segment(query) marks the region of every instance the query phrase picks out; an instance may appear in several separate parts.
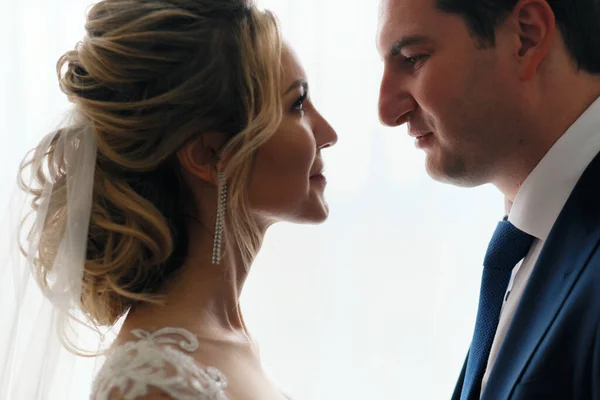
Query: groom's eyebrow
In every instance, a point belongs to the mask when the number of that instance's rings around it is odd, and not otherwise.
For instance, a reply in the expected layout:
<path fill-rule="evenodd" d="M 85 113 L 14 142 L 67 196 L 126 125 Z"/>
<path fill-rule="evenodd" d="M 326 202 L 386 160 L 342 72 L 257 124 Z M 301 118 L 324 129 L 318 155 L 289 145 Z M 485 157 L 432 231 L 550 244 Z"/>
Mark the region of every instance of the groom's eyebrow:
<path fill-rule="evenodd" d="M 389 54 L 390 57 L 394 57 L 400 54 L 403 49 L 410 46 L 422 44 L 431 43 L 432 41 L 431 39 L 425 36 L 421 35 L 410 35 L 412 36 L 407 36 L 395 42 L 390 51 Z"/>

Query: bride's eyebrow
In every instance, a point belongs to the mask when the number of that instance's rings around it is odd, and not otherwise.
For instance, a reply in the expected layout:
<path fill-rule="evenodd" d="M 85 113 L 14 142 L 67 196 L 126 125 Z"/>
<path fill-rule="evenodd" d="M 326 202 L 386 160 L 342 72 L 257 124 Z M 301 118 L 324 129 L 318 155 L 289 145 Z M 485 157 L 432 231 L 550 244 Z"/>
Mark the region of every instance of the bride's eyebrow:
<path fill-rule="evenodd" d="M 303 87 L 306 92 L 308 89 L 308 83 L 305 78 L 299 78 L 294 81 L 288 88 L 285 92 L 284 95 L 290 92 L 295 89 L 300 88 L 298 87 Z"/>

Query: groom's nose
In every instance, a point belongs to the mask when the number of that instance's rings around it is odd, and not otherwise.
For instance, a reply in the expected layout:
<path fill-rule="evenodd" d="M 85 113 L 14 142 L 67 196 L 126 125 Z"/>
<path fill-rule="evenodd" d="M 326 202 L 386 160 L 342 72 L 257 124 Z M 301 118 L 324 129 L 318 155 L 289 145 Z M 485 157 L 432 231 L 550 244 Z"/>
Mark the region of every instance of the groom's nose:
<path fill-rule="evenodd" d="M 378 108 L 380 121 L 384 125 L 392 127 L 399 126 L 407 122 L 410 113 L 416 109 L 417 105 L 413 97 L 412 97 L 400 78 L 392 73 L 385 71 L 381 83 L 379 97 L 379 104 Z"/>

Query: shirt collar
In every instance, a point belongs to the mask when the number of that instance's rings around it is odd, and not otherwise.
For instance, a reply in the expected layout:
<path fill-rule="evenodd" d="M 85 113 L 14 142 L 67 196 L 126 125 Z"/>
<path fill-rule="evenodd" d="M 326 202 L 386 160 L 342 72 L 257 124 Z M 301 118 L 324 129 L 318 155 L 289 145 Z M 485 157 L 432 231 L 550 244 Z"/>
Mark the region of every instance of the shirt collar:
<path fill-rule="evenodd" d="M 519 229 L 541 240 L 546 240 L 561 211 L 581 176 L 589 164 L 600 151 L 600 98 L 598 98 L 555 143 L 525 180 L 515 198 L 511 208 L 508 220 Z"/>

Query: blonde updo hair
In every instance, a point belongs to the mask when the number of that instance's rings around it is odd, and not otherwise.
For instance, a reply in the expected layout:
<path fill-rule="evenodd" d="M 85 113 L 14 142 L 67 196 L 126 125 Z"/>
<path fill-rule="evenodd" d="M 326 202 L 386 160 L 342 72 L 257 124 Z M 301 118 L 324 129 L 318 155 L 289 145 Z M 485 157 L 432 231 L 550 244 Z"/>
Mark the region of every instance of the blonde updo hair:
<path fill-rule="evenodd" d="M 87 316 L 98 325 L 113 325 L 135 302 L 158 302 L 165 281 L 180 267 L 187 253 L 187 229 L 181 210 L 186 191 L 180 176 L 176 152 L 203 132 L 222 132 L 230 138 L 221 153 L 227 161 L 224 172 L 229 185 L 226 231 L 229 239 L 241 248 L 245 261 L 249 261 L 257 249 L 258 233 L 247 206 L 246 189 L 256 151 L 275 132 L 281 120 L 280 79 L 282 42 L 275 17 L 246 0 L 103 0 L 91 8 L 86 21 L 86 37 L 58 60 L 57 69 L 61 89 L 90 126 L 97 142 L 97 158 L 93 188 L 93 199 L 82 285 L 81 303 Z M 33 197 L 34 210 L 45 182 L 54 182 L 49 211 L 42 232 L 34 271 L 42 288 L 48 286 L 59 236 L 64 233 L 66 223 L 65 172 L 49 166 L 56 162 L 52 145 L 38 171 L 30 171 L 38 186 L 24 186 Z M 21 172 L 32 165 L 26 158 Z"/>

